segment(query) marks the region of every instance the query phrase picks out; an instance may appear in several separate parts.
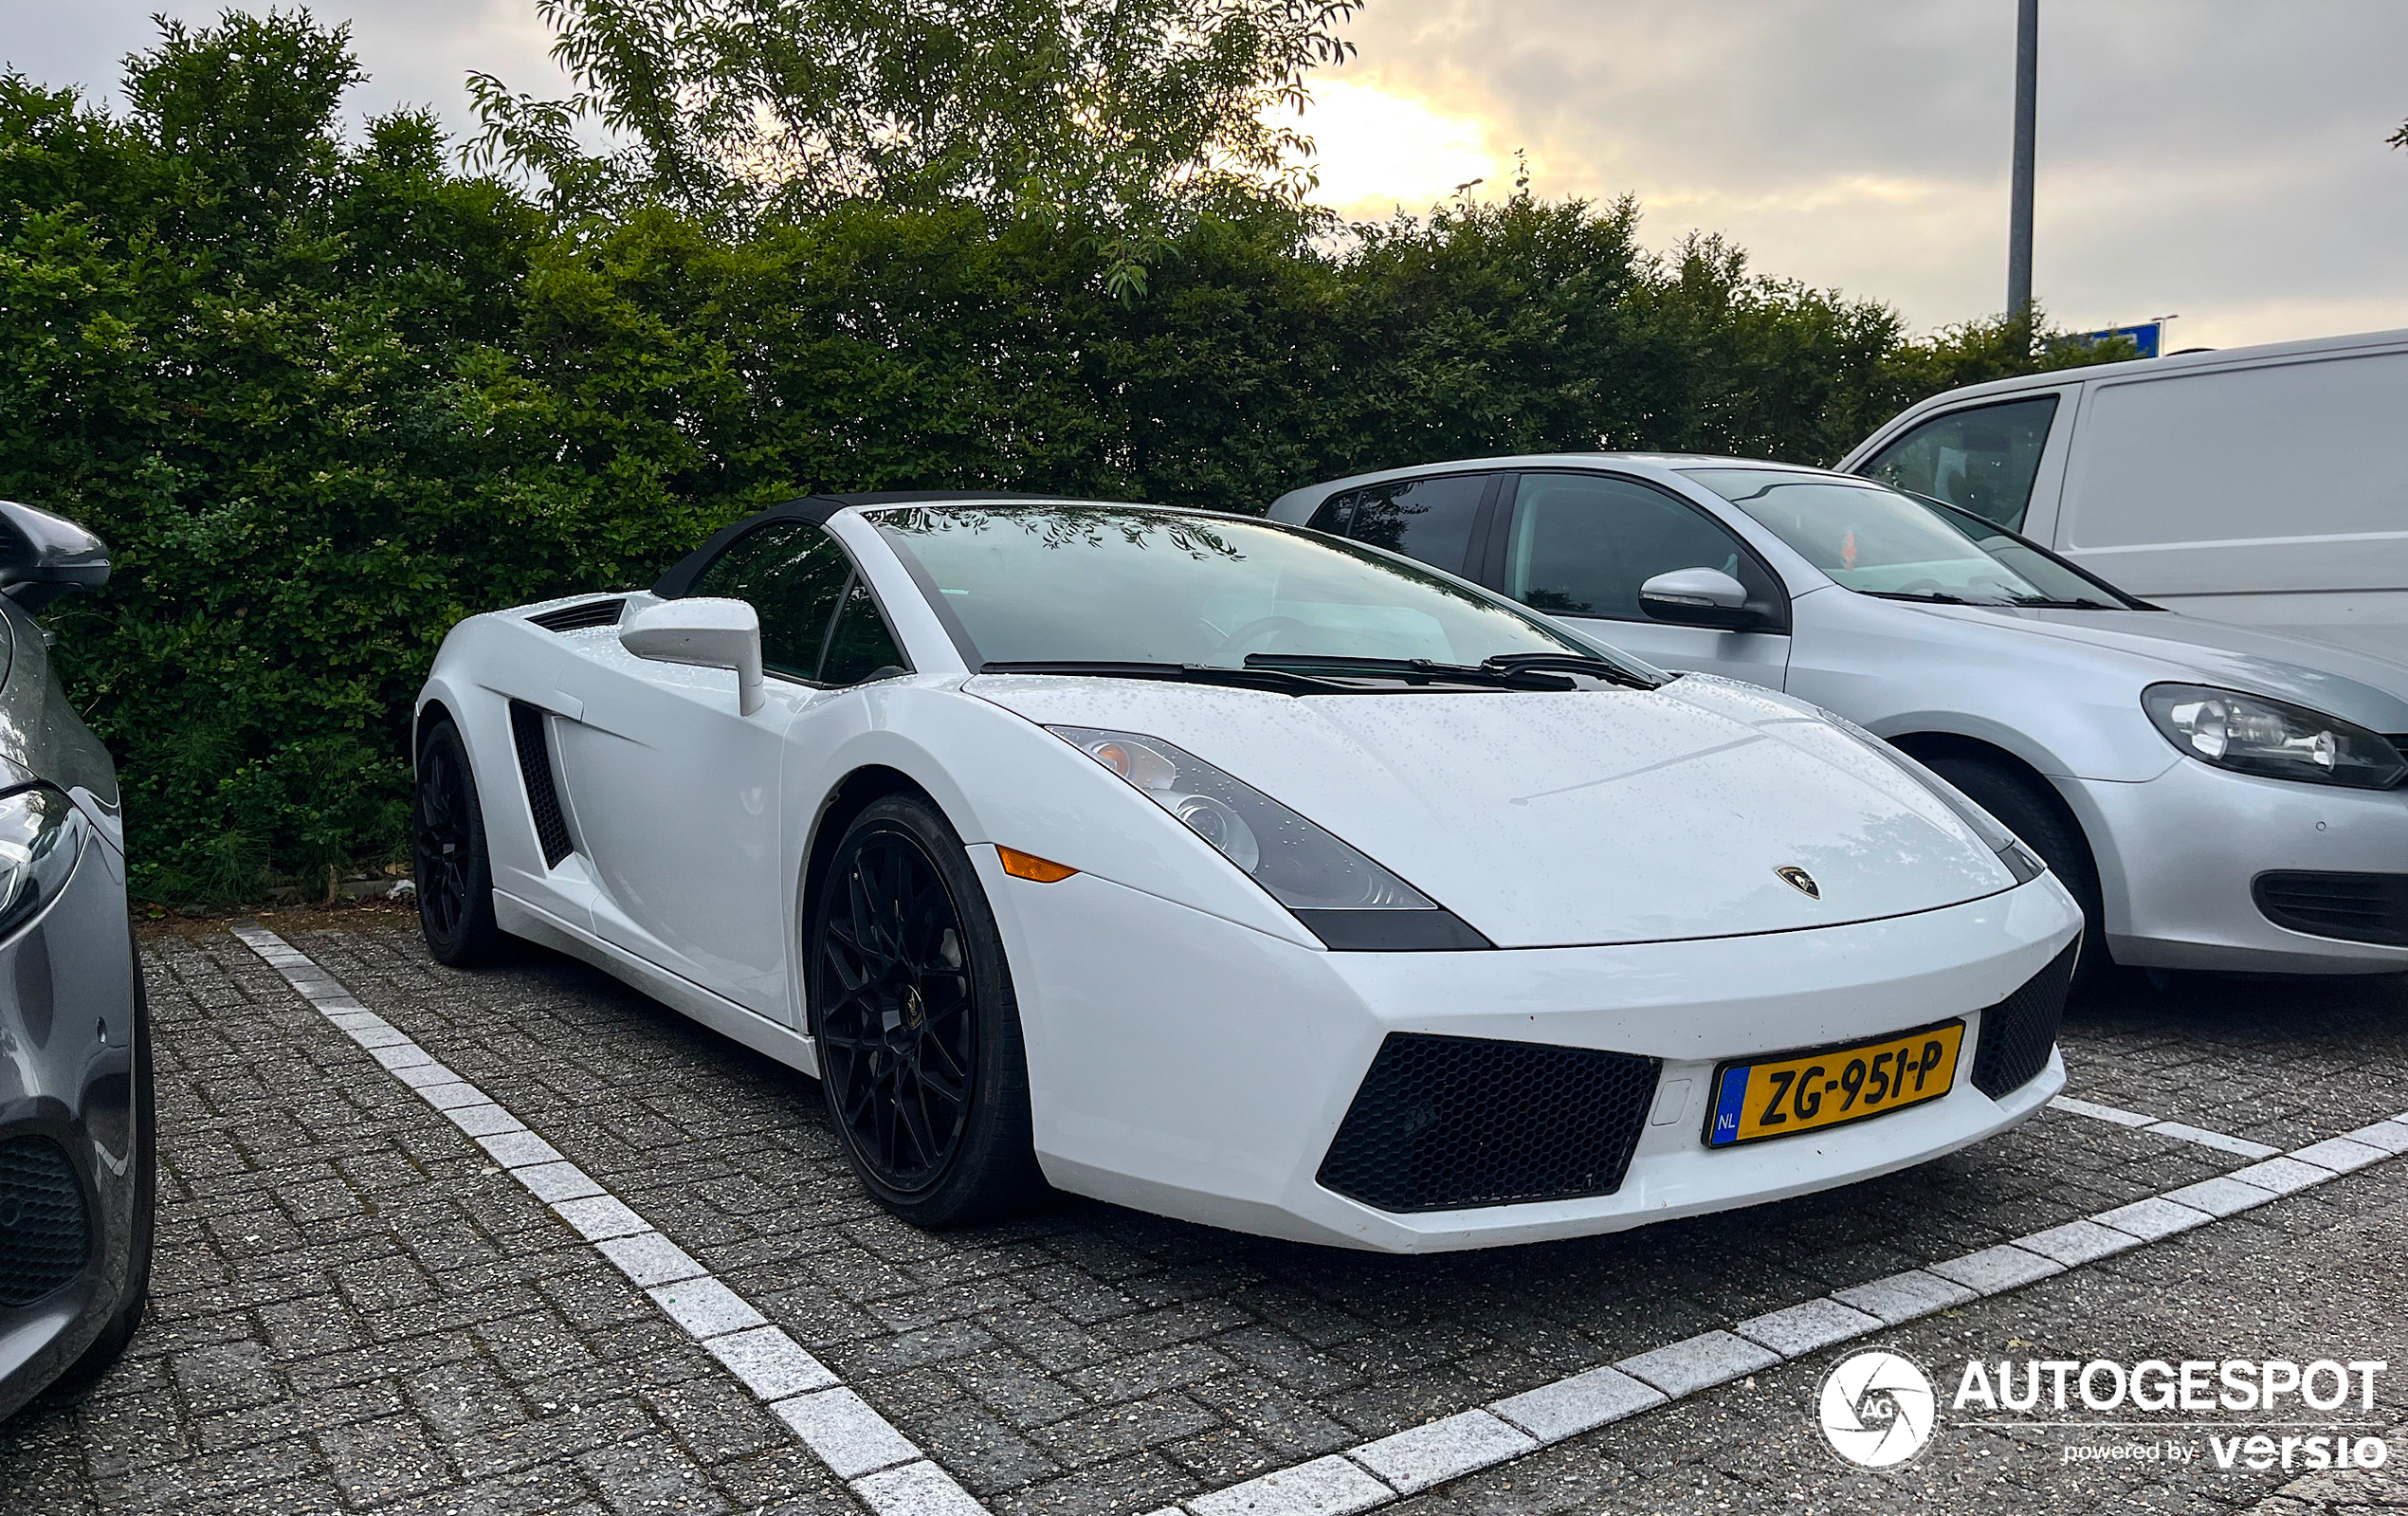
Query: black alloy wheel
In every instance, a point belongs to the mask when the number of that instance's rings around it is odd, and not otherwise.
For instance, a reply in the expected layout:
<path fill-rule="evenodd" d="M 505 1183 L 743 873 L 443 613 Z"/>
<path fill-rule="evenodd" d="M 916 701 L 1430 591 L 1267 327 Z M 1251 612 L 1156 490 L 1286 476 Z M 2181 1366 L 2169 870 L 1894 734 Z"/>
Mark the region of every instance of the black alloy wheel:
<path fill-rule="evenodd" d="M 494 916 L 491 875 L 482 812 L 465 745 L 455 726 L 442 721 L 429 732 L 419 750 L 412 833 L 415 891 L 422 930 L 433 957 L 447 965 L 465 966 L 491 959 L 504 943 Z"/>
<path fill-rule="evenodd" d="M 922 1226 L 944 1226 L 983 1219 L 1020 1208 L 1042 1190 L 1031 1147 L 1025 1053 L 1000 939 L 961 844 L 938 813 L 917 799 L 898 795 L 874 803 L 848 827 L 816 889 L 810 951 L 812 1023 L 829 1110 L 849 1161 L 873 1194 L 890 1209 Z"/>

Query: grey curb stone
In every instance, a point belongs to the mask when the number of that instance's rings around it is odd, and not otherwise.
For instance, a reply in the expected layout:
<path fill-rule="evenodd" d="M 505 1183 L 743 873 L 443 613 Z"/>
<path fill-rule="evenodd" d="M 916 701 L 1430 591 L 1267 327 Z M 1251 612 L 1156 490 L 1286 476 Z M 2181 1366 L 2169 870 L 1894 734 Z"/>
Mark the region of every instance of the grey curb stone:
<path fill-rule="evenodd" d="M 1732 1330 L 1785 1358 L 1795 1358 L 1877 1329 L 1884 1324 L 1877 1317 L 1825 1297 L 1740 1322 Z"/>
<path fill-rule="evenodd" d="M 2089 1263 L 2141 1245 L 2141 1239 L 2127 1233 L 2089 1220 L 2078 1220 L 2016 1239 L 2016 1246 L 2034 1251 L 2069 1267 Z"/>
<path fill-rule="evenodd" d="M 2330 1171 L 2285 1157 L 2276 1157 L 2236 1170 L 2225 1178 L 2279 1195 L 2288 1195 L 2326 1182 L 2335 1177 Z"/>
<path fill-rule="evenodd" d="M 419 1087 L 416 1092 L 438 1111 L 447 1111 L 473 1105 L 490 1104 L 483 1092 L 466 1082 L 454 1082 Z"/>
<path fill-rule="evenodd" d="M 1929 1265 L 1929 1271 L 1987 1296 L 2063 1271 L 2064 1266 L 2053 1259 L 2012 1244 L 2003 1244 Z"/>
<path fill-rule="evenodd" d="M 2211 1215 L 2221 1217 L 2261 1205 L 2276 1197 L 2272 1192 L 2220 1176 L 2168 1192 L 2163 1198 L 2170 1202 L 2207 1212 Z"/>
<path fill-rule="evenodd" d="M 780 1400 L 770 1408 L 840 1477 L 848 1479 L 921 1458 L 921 1451 L 849 1389 L 834 1388 Z"/>
<path fill-rule="evenodd" d="M 2332 1138 L 2294 1151 L 2289 1156 L 2297 1160 L 2340 1173 L 2353 1172 L 2387 1156 L 2382 1149 L 2343 1138 Z"/>
<path fill-rule="evenodd" d="M 1611 1367 L 1600 1367 L 1491 1404 L 1490 1410 L 1547 1444 L 1616 1421 L 1669 1401 L 1663 1393 Z"/>
<path fill-rule="evenodd" d="M 935 1464 L 923 1460 L 863 1477 L 850 1487 L 877 1516 L 987 1516 L 986 1508 Z"/>
<path fill-rule="evenodd" d="M 597 1250 L 639 1286 L 647 1288 L 698 1277 L 708 1271 L 669 1239 L 654 1232 L 646 1233 L 604 1240 L 596 1244 Z"/>
<path fill-rule="evenodd" d="M 2156 1119 L 2140 1113 L 2092 1103 L 2070 1096 L 2058 1095 L 2047 1103 L 2051 1107 L 2132 1128 L 2150 1126 Z"/>
<path fill-rule="evenodd" d="M 443 1113 L 468 1137 L 479 1138 L 524 1130 L 523 1123 L 499 1105 L 488 1101 L 484 1104 L 458 1106 L 447 1109 Z"/>
<path fill-rule="evenodd" d="M 1897 1325 L 1978 1298 L 1977 1291 L 1922 1269 L 1911 1269 L 1866 1284 L 1833 1292 L 1833 1299 L 1873 1316 L 1887 1325 Z"/>
<path fill-rule="evenodd" d="M 707 1274 L 684 1282 L 657 1287 L 647 1292 L 661 1309 L 699 1341 L 768 1324 L 760 1312 L 719 1279 Z"/>
<path fill-rule="evenodd" d="M 2343 1134 L 2344 1139 L 2377 1148 L 2391 1155 L 2408 1154 L 2408 1124 L 2396 1120 L 2386 1120 Z"/>
<path fill-rule="evenodd" d="M 765 1403 L 837 1384 L 836 1376 L 776 1326 L 767 1325 L 713 1337 L 702 1344 Z"/>
<path fill-rule="evenodd" d="M 622 1202 L 607 1195 L 555 1203 L 550 1208 L 589 1242 L 651 1231 L 650 1226 Z"/>
<path fill-rule="evenodd" d="M 2090 1219 L 2144 1241 L 2152 1241 L 2205 1224 L 2215 1218 L 2205 1211 L 2160 1196 L 2151 1196 L 2101 1214 Z"/>
<path fill-rule="evenodd" d="M 459 1076 L 440 1063 L 430 1062 L 392 1070 L 396 1078 L 411 1090 L 459 1084 Z"/>
<path fill-rule="evenodd" d="M 509 1131 L 477 1139 L 478 1144 L 501 1166 L 513 1169 L 564 1160 L 562 1155 L 547 1142 L 528 1131 Z"/>
<path fill-rule="evenodd" d="M 1726 1331 L 1714 1330 L 1620 1361 L 1612 1366 L 1660 1390 L 1673 1398 L 1746 1375 L 1779 1361 L 1779 1354 Z"/>
<path fill-rule="evenodd" d="M 1346 1516 L 1394 1499 L 1394 1492 L 1386 1485 L 1346 1459 L 1330 1455 L 1188 1501 L 1186 1508 L 1196 1516 Z"/>
<path fill-rule="evenodd" d="M 605 1194 L 603 1187 L 573 1163 L 563 1162 L 530 1165 L 515 1169 L 511 1172 L 537 1198 L 547 1203 Z"/>
<path fill-rule="evenodd" d="M 1352 1450 L 1349 1455 L 1382 1479 L 1400 1494 L 1408 1494 L 1533 1451 L 1540 1444 L 1532 1437 L 1484 1410 L 1472 1410 L 1389 1436 Z"/>

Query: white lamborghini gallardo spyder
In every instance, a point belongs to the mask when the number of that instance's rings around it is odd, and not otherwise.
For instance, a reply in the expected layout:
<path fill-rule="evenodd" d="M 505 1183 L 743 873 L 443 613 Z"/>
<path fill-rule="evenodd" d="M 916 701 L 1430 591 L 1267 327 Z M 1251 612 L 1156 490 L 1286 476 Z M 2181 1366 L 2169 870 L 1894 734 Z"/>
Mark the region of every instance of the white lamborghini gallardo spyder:
<path fill-rule="evenodd" d="M 807 498 L 728 527 L 646 591 L 589 594 L 467 618 L 445 641 L 417 709 L 415 853 L 424 930 L 437 959 L 465 964 L 519 937 L 585 959 L 738 1041 L 813 1075 L 859 1179 L 895 1214 L 932 1227 L 1002 1215 L 1055 1187 L 1176 1217 L 1281 1237 L 1408 1252 L 1590 1233 L 1831 1187 L 1916 1163 L 2023 1122 L 2064 1084 L 2053 1044 L 2082 920 L 2074 902 L 2009 831 L 1929 773 L 1857 729 L 1785 696 L 1704 675 L 1666 676 L 1473 585 L 1375 548 L 1255 519 L 1141 505 L 955 494 Z"/>

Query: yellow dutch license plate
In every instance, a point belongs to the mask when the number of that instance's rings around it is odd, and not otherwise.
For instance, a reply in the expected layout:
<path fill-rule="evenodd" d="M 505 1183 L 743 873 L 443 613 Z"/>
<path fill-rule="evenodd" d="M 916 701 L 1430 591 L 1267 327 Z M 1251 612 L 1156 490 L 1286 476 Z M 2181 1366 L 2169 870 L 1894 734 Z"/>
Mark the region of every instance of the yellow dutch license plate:
<path fill-rule="evenodd" d="M 1961 1018 L 1859 1043 L 1719 1066 L 1705 1137 L 1708 1147 L 1725 1147 L 1847 1124 L 1940 1098 L 1951 1090 L 1965 1026 Z"/>

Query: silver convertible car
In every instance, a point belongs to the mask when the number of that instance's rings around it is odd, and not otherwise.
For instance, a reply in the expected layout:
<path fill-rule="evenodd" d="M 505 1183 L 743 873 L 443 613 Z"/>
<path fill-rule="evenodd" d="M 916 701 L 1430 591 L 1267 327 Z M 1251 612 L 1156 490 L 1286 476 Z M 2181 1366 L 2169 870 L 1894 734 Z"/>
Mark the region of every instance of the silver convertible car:
<path fill-rule="evenodd" d="M 2085 904 L 2088 941 L 2125 966 L 2360 974 L 2408 969 L 2408 667 L 2318 643 L 2194 619 L 2147 605 L 1983 518 L 1852 476 L 1789 466 L 1690 455 L 1569 454 L 1473 460 L 1346 478 L 1283 495 L 1269 515 L 1401 553 L 1501 591 L 1584 635 L 1669 669 L 1714 673 L 1785 691 L 1860 723 L 1936 770 L 2022 836 Z"/>

